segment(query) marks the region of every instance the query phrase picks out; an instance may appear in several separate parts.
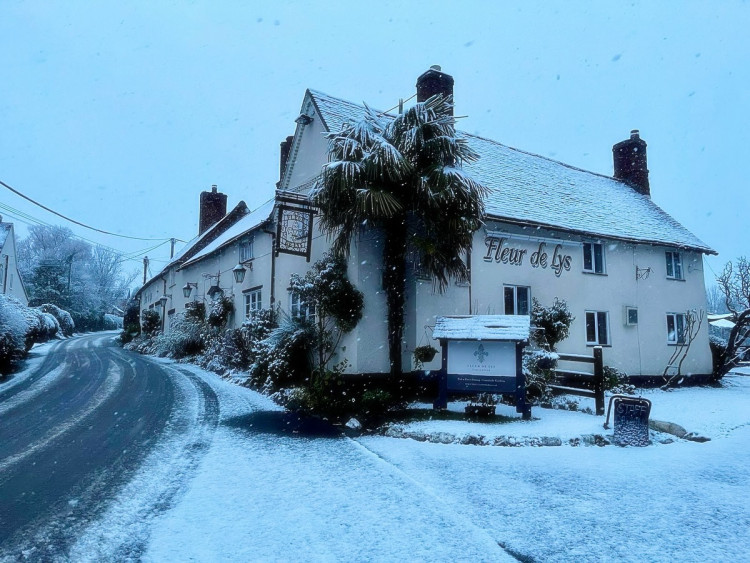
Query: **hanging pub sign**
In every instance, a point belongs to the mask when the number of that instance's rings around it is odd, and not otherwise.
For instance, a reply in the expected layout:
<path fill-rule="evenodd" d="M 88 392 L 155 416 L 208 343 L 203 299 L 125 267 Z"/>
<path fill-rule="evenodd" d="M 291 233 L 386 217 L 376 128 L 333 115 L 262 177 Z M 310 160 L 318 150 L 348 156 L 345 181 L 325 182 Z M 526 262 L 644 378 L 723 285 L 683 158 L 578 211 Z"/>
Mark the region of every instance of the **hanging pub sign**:
<path fill-rule="evenodd" d="M 439 395 L 434 404 L 435 408 L 447 408 L 448 392 L 468 394 L 479 393 L 512 394 L 516 396 L 516 409 L 526 419 L 531 417 L 530 405 L 526 402 L 525 380 L 522 367 L 522 353 L 529 340 L 530 318 L 526 315 L 476 315 L 470 316 L 437 317 L 433 337 L 439 340 L 443 350 L 442 367 L 439 373 Z"/>
<path fill-rule="evenodd" d="M 277 230 L 277 252 L 292 254 L 306 257 L 307 261 L 310 260 L 313 220 L 313 211 L 305 208 L 285 205 L 279 206 L 279 214 Z"/>

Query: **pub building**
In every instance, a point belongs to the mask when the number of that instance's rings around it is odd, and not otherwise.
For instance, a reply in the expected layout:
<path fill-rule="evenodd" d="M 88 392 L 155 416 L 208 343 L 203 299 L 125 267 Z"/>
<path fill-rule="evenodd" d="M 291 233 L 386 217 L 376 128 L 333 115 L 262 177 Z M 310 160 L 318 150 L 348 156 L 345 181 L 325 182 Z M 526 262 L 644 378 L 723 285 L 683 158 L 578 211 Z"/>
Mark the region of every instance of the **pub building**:
<path fill-rule="evenodd" d="M 574 317 L 569 337 L 557 346 L 560 352 L 591 355 L 593 346 L 603 346 L 604 363 L 637 379 L 675 373 L 669 359 L 686 353 L 680 374 L 697 379 L 711 373 L 702 255 L 717 253 L 652 202 L 648 175 L 646 143 L 634 129 L 629 138 L 612 146 L 614 173 L 610 178 L 460 131 L 480 159 L 463 167 L 474 179 L 487 187 L 485 224 L 475 233 L 472 250 L 465 258 L 471 271 L 468 283 L 453 283 L 441 294 L 415 264 L 408 267 L 403 356 L 404 372 L 416 368 L 412 352 L 419 345 L 439 346 L 430 333 L 438 317 L 458 315 L 529 315 L 534 298 L 547 307 L 557 298 L 565 300 Z M 219 212 L 201 209 L 201 216 L 213 213 L 216 217 L 162 272 L 139 289 L 142 309 L 160 307 L 168 320 L 190 300 L 207 298 L 211 289 L 234 297 L 236 312 L 231 322 L 237 326 L 256 309 L 278 306 L 291 315 L 315 314 L 288 291 L 291 273 L 303 273 L 330 248 L 328 238 L 318 230 L 318 217 L 307 198 L 328 159 L 326 134 L 364 116 L 365 107 L 313 90 L 306 90 L 294 133 L 281 144 L 280 178 L 274 198 L 251 214 L 242 203 L 226 215 L 226 197 Z M 364 315 L 358 326 L 341 340 L 337 361 L 346 358 L 351 373 L 388 373 L 387 312 L 382 282 L 382 245 L 376 229 L 363 228 L 351 249 L 348 275 L 365 297 Z M 434 66 L 417 78 L 417 102 L 436 94 L 453 95 L 453 78 Z M 440 369 L 440 353 L 422 369 Z M 244 271 L 241 282 L 231 276 L 238 268 Z M 182 295 L 181 287 L 195 289 Z"/>

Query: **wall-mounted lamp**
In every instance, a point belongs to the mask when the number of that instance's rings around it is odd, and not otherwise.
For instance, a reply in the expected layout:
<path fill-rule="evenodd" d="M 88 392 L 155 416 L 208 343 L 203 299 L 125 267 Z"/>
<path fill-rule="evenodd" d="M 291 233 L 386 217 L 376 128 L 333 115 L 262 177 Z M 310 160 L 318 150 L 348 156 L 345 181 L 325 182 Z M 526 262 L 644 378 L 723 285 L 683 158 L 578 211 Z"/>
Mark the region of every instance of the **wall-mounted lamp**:
<path fill-rule="evenodd" d="M 189 298 L 191 294 L 192 288 L 195 287 L 197 292 L 198 285 L 197 283 L 191 282 L 187 282 L 185 286 L 182 288 L 184 297 Z"/>
<path fill-rule="evenodd" d="M 171 299 L 171 295 L 165 295 L 162 295 L 160 299 L 157 301 L 162 305 L 160 306 L 165 307 L 167 302 L 170 297 Z"/>
<path fill-rule="evenodd" d="M 236 283 L 241 284 L 244 280 L 246 273 L 246 268 L 242 266 L 239 262 L 232 270 L 234 277 Z"/>
<path fill-rule="evenodd" d="M 306 125 L 310 124 L 313 120 L 314 119 L 310 116 L 305 114 L 300 114 L 295 120 L 296 123 L 302 125 Z"/>

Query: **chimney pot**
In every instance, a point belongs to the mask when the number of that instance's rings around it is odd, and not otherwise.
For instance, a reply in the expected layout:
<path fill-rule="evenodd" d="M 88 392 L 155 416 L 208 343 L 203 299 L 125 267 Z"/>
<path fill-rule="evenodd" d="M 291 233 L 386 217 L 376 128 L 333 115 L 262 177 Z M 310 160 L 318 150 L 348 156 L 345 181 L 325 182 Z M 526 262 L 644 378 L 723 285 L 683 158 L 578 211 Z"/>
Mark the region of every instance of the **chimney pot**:
<path fill-rule="evenodd" d="M 418 77 L 416 85 L 417 91 L 417 102 L 423 102 L 435 95 L 441 95 L 444 97 L 453 97 L 453 92 L 454 80 L 452 76 L 442 72 L 440 65 L 432 65 L 428 70 Z M 453 116 L 453 110 L 451 106 L 450 115 Z"/>
<path fill-rule="evenodd" d="M 612 148 L 613 152 L 614 178 L 627 182 L 636 192 L 650 197 L 650 189 L 648 176 L 646 142 L 640 138 L 638 129 L 632 129 L 630 138 L 615 144 Z"/>
<path fill-rule="evenodd" d="M 226 215 L 227 203 L 227 195 L 217 191 L 217 185 L 212 185 L 211 192 L 203 191 L 200 195 L 199 222 L 199 236 L 214 225 Z"/>

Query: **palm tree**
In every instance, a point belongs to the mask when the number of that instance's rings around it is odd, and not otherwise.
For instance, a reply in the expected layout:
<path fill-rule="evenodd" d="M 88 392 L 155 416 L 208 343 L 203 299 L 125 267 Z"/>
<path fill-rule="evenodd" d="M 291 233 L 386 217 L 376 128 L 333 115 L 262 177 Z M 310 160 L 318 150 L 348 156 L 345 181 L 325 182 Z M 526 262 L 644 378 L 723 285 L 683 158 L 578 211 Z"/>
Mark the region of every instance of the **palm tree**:
<path fill-rule="evenodd" d="M 451 98 L 438 95 L 417 104 L 394 119 L 376 113 L 367 107 L 362 121 L 344 124 L 341 131 L 329 133 L 329 161 L 323 168 L 322 177 L 312 194 L 313 203 L 320 209 L 321 227 L 332 240 L 332 252 L 347 258 L 352 241 L 363 227 L 379 229 L 384 235 L 383 260 L 383 282 L 387 300 L 391 375 L 401 375 L 401 346 L 403 331 L 406 263 L 407 257 L 415 258 L 421 270 L 433 276 L 439 290 L 445 290 L 449 279 L 466 280 L 468 272 L 462 257 L 470 248 L 474 231 L 481 225 L 484 212 L 483 198 L 487 190 L 463 171 L 461 164 L 477 160 L 478 156 L 468 145 L 465 139 L 456 135 Z"/>

